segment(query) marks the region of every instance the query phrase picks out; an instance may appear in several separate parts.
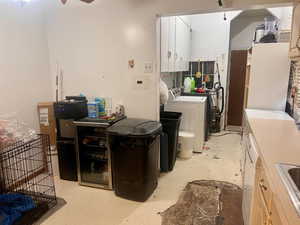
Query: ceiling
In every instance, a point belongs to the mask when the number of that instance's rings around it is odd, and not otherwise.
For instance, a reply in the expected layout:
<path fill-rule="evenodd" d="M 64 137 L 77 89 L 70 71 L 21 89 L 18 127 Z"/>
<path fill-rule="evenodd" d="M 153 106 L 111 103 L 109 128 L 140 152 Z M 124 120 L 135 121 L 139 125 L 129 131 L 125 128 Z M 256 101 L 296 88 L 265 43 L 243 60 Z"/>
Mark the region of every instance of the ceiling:
<path fill-rule="evenodd" d="M 259 17 L 262 18 L 260 17 L 274 16 L 266 9 L 257 9 L 255 10 L 246 10 L 240 13 L 238 17 Z"/>

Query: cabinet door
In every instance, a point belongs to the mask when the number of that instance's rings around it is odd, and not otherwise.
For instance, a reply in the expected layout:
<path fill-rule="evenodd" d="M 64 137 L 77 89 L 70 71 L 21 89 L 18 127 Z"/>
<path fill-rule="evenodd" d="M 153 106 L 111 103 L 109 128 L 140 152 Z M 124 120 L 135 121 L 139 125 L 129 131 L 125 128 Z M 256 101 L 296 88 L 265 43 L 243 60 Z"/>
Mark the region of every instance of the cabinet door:
<path fill-rule="evenodd" d="M 183 71 L 184 61 L 184 45 L 186 44 L 185 41 L 185 24 L 181 18 L 180 17 L 176 17 L 176 44 L 175 63 L 175 71 Z"/>
<path fill-rule="evenodd" d="M 258 188 L 256 191 L 256 197 L 254 207 L 254 211 L 253 216 L 251 221 L 251 225 L 268 225 L 268 215 L 267 210 L 263 201 L 264 201 L 261 195 L 260 194 Z"/>
<path fill-rule="evenodd" d="M 169 72 L 169 62 L 170 54 L 171 54 L 169 50 L 169 34 L 170 18 L 168 17 L 162 17 L 161 20 L 161 72 Z"/>
<path fill-rule="evenodd" d="M 192 39 L 192 30 L 190 26 L 187 26 L 186 38 L 187 42 L 186 49 L 185 61 L 186 59 L 184 71 L 189 71 L 189 63 L 191 60 L 191 55 Z"/>
<path fill-rule="evenodd" d="M 279 213 L 273 201 L 271 208 L 270 223 L 270 225 L 283 225 L 284 223 L 283 224 L 280 218 Z"/>
<path fill-rule="evenodd" d="M 292 35 L 290 46 L 290 54 L 291 58 L 293 58 L 300 57 L 300 3 L 296 3 L 295 7 L 294 8 L 293 15 L 292 32 L 291 36 Z"/>
<path fill-rule="evenodd" d="M 255 191 L 254 196 L 254 202 L 251 215 L 250 224 L 253 225 L 269 225 L 269 212 L 268 207 L 263 196 L 263 193 L 261 192 L 259 180 L 261 172 L 262 167 L 260 162 L 257 162 L 256 179 Z"/>
<path fill-rule="evenodd" d="M 184 31 L 184 40 L 183 45 L 183 62 L 182 71 L 188 71 L 189 69 L 190 54 L 191 50 L 191 29 L 189 24 L 187 23 L 189 22 L 185 22 Z"/>
<path fill-rule="evenodd" d="M 169 72 L 175 72 L 176 70 L 175 68 L 176 54 L 176 18 L 175 16 L 171 16 L 173 17 L 169 17 L 169 30 L 168 41 L 169 57 L 169 61 L 168 65 L 169 69 Z"/>
<path fill-rule="evenodd" d="M 176 44 L 175 65 L 175 70 L 178 71 L 187 71 L 189 70 L 189 66 L 188 62 L 190 61 L 191 38 L 190 26 L 187 21 L 185 17 L 176 17 Z"/>

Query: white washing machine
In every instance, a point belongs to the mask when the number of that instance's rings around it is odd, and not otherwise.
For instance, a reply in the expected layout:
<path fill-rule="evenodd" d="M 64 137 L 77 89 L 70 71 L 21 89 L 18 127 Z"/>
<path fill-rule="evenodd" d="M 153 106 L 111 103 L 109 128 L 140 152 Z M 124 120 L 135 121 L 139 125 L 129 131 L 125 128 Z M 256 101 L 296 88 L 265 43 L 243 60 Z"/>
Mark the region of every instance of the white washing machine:
<path fill-rule="evenodd" d="M 173 100 L 169 101 L 165 106 L 165 111 L 182 112 L 182 119 L 180 127 L 180 131 L 185 131 L 194 133 L 195 137 L 194 142 L 194 152 L 202 152 L 203 146 L 204 146 L 205 136 L 206 111 L 206 105 L 207 97 L 182 96 L 178 96 Z"/>

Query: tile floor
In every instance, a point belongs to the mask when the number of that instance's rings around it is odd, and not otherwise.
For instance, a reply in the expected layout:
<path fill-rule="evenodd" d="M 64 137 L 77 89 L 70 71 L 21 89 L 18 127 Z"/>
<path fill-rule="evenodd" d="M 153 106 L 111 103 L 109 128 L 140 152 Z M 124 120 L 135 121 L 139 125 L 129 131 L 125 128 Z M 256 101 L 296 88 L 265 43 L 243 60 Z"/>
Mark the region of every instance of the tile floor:
<path fill-rule="evenodd" d="M 56 183 L 57 195 L 66 200 L 67 204 L 60 209 L 42 223 L 42 225 L 161 225 L 161 219 L 159 213 L 165 210 L 176 202 L 182 190 L 189 181 L 204 179 L 212 179 L 226 181 L 241 185 L 240 163 L 242 156 L 241 146 L 240 143 L 241 139 L 239 135 L 235 134 L 231 134 L 218 137 L 212 137 L 206 145 L 209 149 L 205 150 L 202 154 L 194 154 L 192 159 L 188 160 L 177 160 L 175 169 L 170 173 L 160 175 L 158 187 L 149 200 L 144 203 L 139 203 L 123 199 L 116 197 L 112 191 L 103 190 L 80 186 L 76 183 L 72 182 L 63 181 L 56 177 L 55 179 Z"/>

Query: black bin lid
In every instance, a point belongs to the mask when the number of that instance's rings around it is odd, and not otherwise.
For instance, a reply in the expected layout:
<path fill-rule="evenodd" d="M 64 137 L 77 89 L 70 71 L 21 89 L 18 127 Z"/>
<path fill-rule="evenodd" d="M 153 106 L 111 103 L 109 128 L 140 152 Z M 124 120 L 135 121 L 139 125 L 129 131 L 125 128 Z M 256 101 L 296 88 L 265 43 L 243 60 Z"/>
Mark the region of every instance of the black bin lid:
<path fill-rule="evenodd" d="M 161 132 L 162 128 L 161 124 L 159 122 L 155 121 L 141 119 L 127 118 L 129 119 L 124 119 L 116 123 L 107 129 L 108 134 L 113 135 L 121 136 L 146 137 L 151 136 L 157 134 Z"/>

